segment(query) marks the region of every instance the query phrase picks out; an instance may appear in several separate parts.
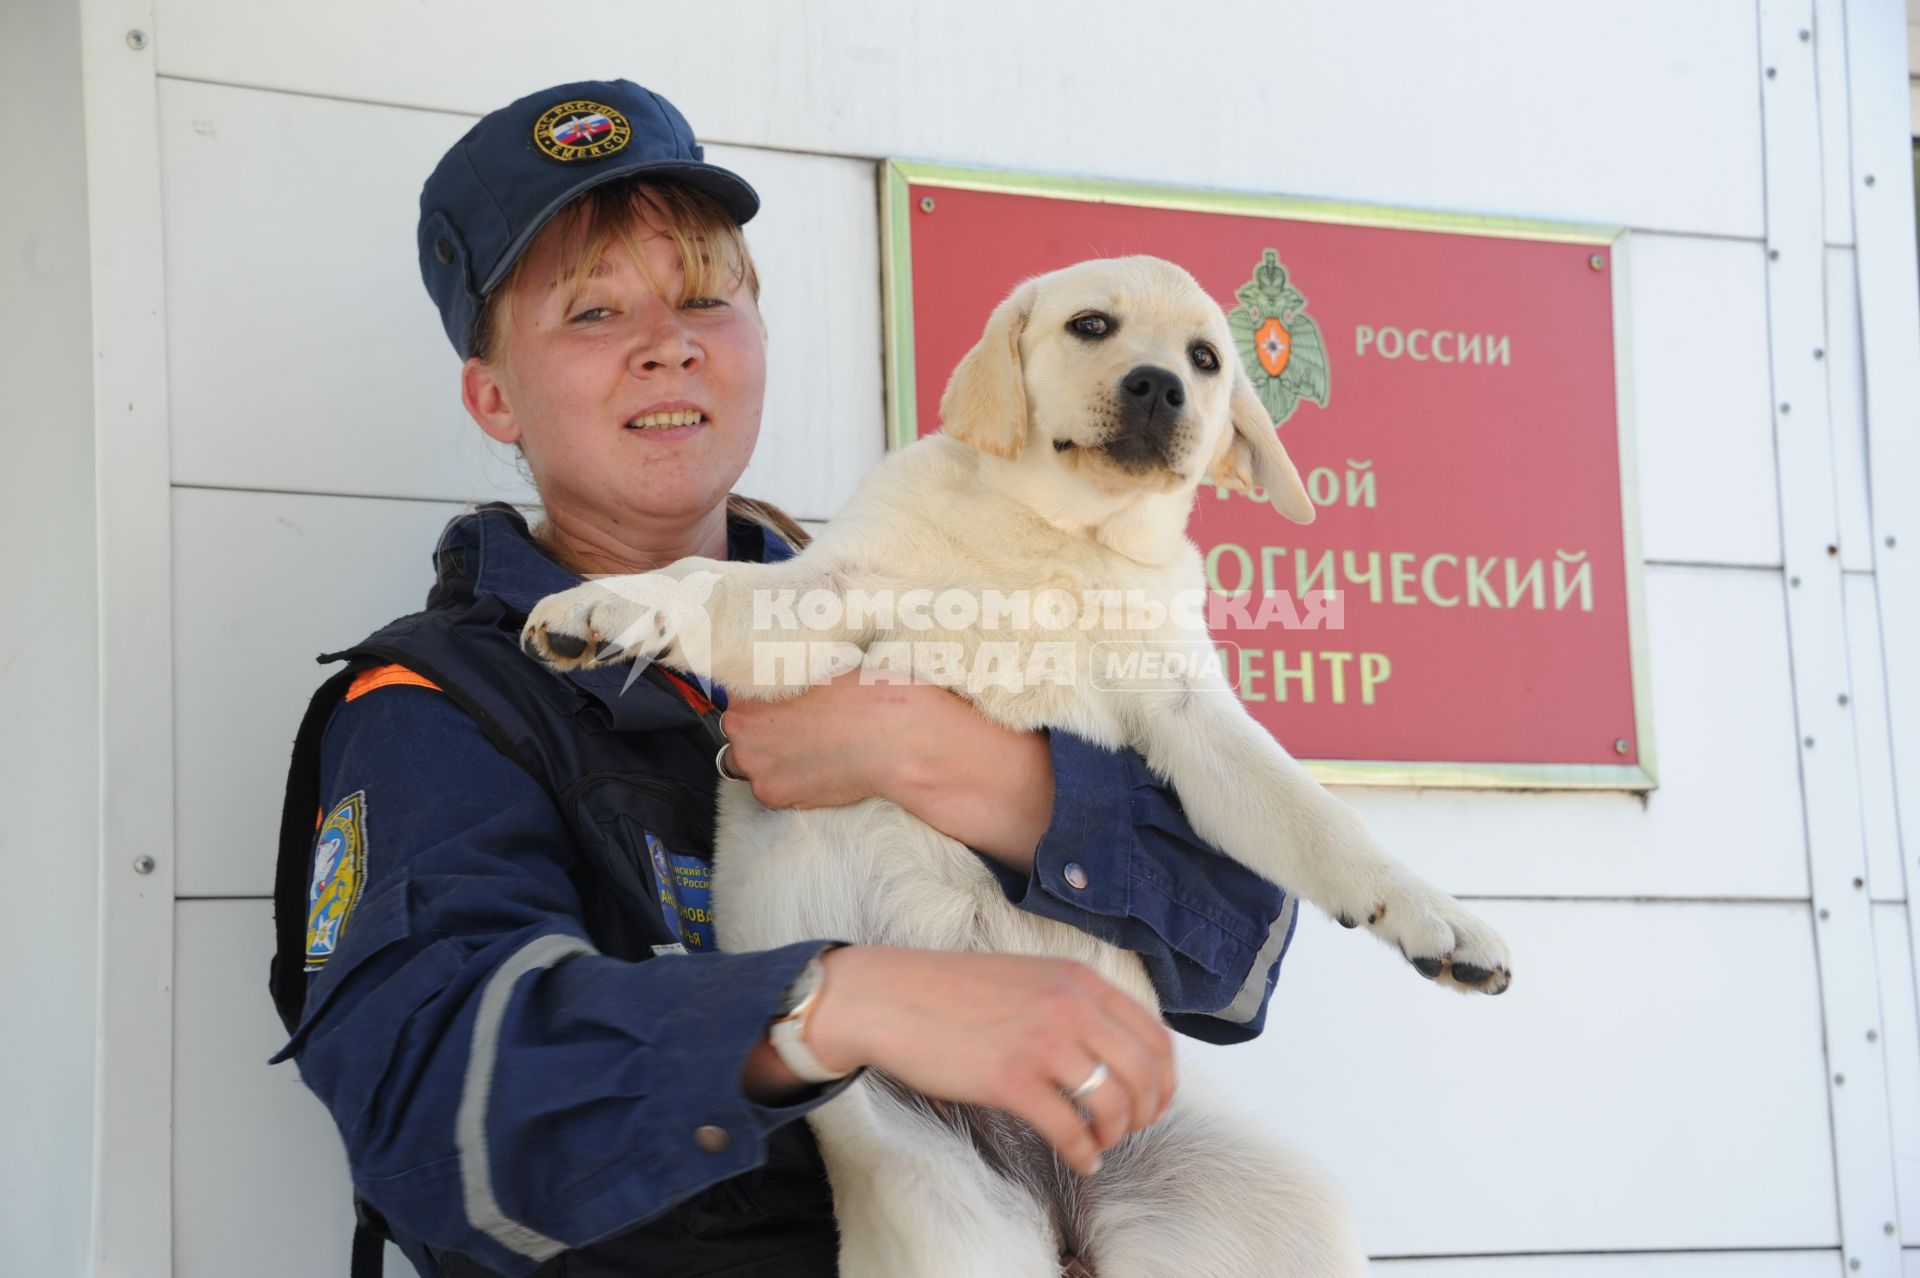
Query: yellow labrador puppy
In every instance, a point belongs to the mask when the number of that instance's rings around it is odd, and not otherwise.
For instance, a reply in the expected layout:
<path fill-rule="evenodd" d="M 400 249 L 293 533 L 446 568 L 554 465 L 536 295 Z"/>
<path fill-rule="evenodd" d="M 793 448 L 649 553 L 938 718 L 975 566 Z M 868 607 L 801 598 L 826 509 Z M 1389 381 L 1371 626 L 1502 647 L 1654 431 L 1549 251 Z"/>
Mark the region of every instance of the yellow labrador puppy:
<path fill-rule="evenodd" d="M 1223 312 L 1182 268 L 1150 257 L 1085 262 L 1023 283 L 998 308 L 944 392 L 944 430 L 890 456 L 806 551 L 773 565 L 688 559 L 653 574 L 602 579 L 540 602 L 522 633 L 527 649 L 560 668 L 650 657 L 719 681 L 735 696 L 782 697 L 861 662 L 942 679 L 993 719 L 1017 728 L 1055 727 L 1140 754 L 1177 790 L 1194 829 L 1211 843 L 1350 926 L 1362 922 L 1433 980 L 1494 994 L 1509 983 L 1508 951 L 1495 931 L 1400 864 L 1244 710 L 1210 654 L 1203 558 L 1184 531 L 1200 484 L 1259 491 L 1288 519 L 1312 520 L 1307 493 L 1237 358 Z M 1218 1114 L 1188 1088 L 1161 1123 L 1116 1147 L 1091 1181 L 1064 1174 L 1038 1139 L 1002 1114 L 924 1107 L 869 1077 L 811 1116 L 833 1182 L 846 1278 L 1056 1278 L 1063 1251 L 1077 1253 L 1103 1278 L 1145 1278 L 1179 1271 L 1246 1278 L 1328 1278 L 1365 1269 L 1342 1202 L 1303 1160 Z M 987 949 L 1075 958 L 1153 1009 L 1155 995 L 1137 957 L 1012 906 L 972 852 L 882 800 L 802 813 L 761 808 L 743 782 L 722 783 L 714 883 L 721 948 L 762 949 L 817 936 L 926 948 Z M 1130 653 L 1206 657 L 1126 664 Z"/>

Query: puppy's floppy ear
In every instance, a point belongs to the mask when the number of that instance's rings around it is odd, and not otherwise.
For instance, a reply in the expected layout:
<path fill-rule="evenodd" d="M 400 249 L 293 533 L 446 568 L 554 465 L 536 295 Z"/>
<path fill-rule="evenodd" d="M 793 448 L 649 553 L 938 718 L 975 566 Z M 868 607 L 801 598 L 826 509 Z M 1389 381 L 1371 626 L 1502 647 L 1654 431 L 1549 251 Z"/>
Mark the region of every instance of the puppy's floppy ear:
<path fill-rule="evenodd" d="M 980 341 L 959 362 L 943 394 L 940 409 L 944 432 L 982 451 L 1015 461 L 1023 450 L 1029 425 L 1019 344 L 1038 292 L 1034 281 L 1026 281 L 998 305 L 990 317 Z"/>
<path fill-rule="evenodd" d="M 1311 523 L 1316 515 L 1296 468 L 1278 439 L 1278 432 L 1243 367 L 1235 359 L 1234 382 L 1230 403 L 1231 428 L 1207 475 L 1210 481 L 1241 493 L 1259 487 L 1277 511 L 1296 523 Z"/>

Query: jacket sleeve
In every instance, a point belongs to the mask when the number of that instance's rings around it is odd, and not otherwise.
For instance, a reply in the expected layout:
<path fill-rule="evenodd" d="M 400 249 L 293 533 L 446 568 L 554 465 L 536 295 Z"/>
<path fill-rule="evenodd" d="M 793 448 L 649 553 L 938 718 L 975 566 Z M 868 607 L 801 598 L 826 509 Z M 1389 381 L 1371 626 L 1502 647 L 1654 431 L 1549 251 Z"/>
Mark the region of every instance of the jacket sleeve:
<path fill-rule="evenodd" d="M 1062 921 L 1141 956 L 1171 1028 L 1203 1041 L 1224 1045 L 1251 1040 L 1263 1030 L 1268 1003 L 1296 923 L 1297 899 L 1201 840 L 1188 823 L 1175 792 L 1152 775 L 1141 756 L 1130 750 L 1112 751 L 1057 729 L 1048 733 L 1056 786 L 1050 825 L 1036 850 L 1031 876 L 1024 877 L 986 857 L 1011 902 L 1034 913 Z"/>
<path fill-rule="evenodd" d="M 329 829 L 356 822 L 360 882 L 316 971 L 311 938 L 304 1017 L 277 1060 L 290 1057 L 340 1128 L 356 1189 L 400 1230 L 438 1249 L 460 1252 L 506 1275 L 525 1275 L 553 1253 L 628 1230 L 705 1188 L 760 1165 L 769 1133 L 834 1096 L 844 1083 L 788 1107 L 763 1107 L 741 1094 L 738 1081 L 746 1058 L 787 986 L 823 942 L 758 953 L 666 956 L 635 964 L 596 953 L 583 926 L 574 840 L 546 790 L 492 746 L 469 717 L 435 689 L 400 686 L 361 696 L 336 710 L 322 745 L 322 796 Z"/>

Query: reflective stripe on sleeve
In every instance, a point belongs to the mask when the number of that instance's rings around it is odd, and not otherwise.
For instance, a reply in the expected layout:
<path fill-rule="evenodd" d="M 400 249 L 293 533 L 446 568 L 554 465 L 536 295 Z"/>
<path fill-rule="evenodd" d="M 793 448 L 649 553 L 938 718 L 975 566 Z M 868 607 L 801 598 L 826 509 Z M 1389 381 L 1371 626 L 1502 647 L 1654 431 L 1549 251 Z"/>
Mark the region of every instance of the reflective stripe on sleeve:
<path fill-rule="evenodd" d="M 1285 948 L 1297 919 L 1297 896 L 1289 891 L 1280 915 L 1271 924 L 1268 937 L 1252 964 L 1245 982 L 1228 1006 L 1215 1015 L 1216 1019 L 1241 1024 L 1249 1022 L 1259 1010 L 1264 1000 L 1269 974 Z"/>
<path fill-rule="evenodd" d="M 456 1140 L 462 1177 L 465 1211 L 470 1225 L 510 1250 L 541 1262 L 567 1249 L 566 1245 L 507 1217 L 499 1205 L 491 1181 L 491 1160 L 487 1141 L 486 1122 L 498 1047 L 498 1036 L 516 983 L 526 974 L 547 968 L 571 957 L 595 952 L 587 942 L 574 936 L 550 934 L 532 940 L 506 960 L 491 977 L 483 991 L 475 1021 L 466 1074 L 456 1121 Z"/>

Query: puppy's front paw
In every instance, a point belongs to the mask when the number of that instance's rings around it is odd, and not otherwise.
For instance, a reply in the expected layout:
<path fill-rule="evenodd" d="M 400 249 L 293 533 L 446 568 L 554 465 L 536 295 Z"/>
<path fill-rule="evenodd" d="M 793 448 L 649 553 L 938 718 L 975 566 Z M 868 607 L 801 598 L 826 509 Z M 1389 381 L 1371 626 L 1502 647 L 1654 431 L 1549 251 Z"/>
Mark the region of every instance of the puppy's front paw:
<path fill-rule="evenodd" d="M 1422 976 L 1456 989 L 1496 995 L 1504 992 L 1511 983 L 1511 963 L 1506 946 L 1498 933 L 1448 895 L 1410 876 L 1402 876 L 1382 885 L 1366 915 L 1358 920 L 1345 911 L 1336 916 L 1345 927 L 1364 924 L 1377 935 L 1394 943 Z"/>
<path fill-rule="evenodd" d="M 649 660 L 660 655 L 676 636 L 678 619 L 671 605 L 678 583 L 651 573 L 592 582 L 542 599 L 531 611 L 520 635 L 522 651 L 558 670 L 586 669 L 624 660 Z"/>

